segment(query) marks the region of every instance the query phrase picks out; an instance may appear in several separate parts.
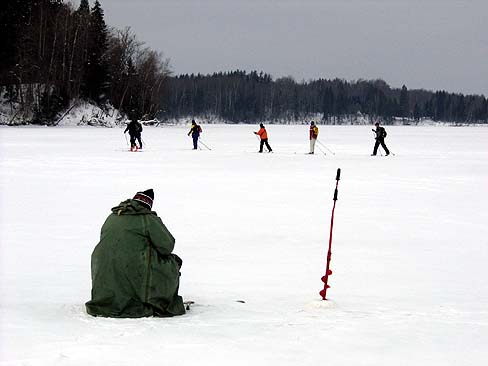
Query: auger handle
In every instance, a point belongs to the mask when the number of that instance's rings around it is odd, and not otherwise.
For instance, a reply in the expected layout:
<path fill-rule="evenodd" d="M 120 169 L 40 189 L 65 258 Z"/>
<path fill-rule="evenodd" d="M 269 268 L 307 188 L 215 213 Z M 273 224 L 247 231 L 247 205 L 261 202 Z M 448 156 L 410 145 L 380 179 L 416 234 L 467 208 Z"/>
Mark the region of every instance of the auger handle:
<path fill-rule="evenodd" d="M 338 182 L 340 179 L 340 175 L 341 169 L 339 168 L 337 169 L 336 182 L 336 187 L 334 192 L 334 196 L 333 200 L 336 201 L 337 201 L 338 191 L 338 187 L 337 189 Z"/>

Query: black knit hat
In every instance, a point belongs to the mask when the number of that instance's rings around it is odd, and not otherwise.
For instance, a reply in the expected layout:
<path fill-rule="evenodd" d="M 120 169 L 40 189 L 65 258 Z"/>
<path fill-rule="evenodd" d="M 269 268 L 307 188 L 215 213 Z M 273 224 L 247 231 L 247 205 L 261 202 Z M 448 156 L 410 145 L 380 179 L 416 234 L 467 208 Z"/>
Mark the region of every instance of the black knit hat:
<path fill-rule="evenodd" d="M 133 199 L 141 203 L 150 209 L 152 209 L 153 202 L 154 198 L 154 193 L 153 189 L 147 189 L 149 190 L 138 192 L 137 192 Z"/>

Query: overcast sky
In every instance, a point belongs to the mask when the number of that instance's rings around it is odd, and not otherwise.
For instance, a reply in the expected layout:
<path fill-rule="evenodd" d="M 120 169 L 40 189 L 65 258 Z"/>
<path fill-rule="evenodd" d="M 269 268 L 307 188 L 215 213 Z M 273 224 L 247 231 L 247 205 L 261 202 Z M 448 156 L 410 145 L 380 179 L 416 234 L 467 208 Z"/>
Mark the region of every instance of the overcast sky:
<path fill-rule="evenodd" d="M 237 69 L 265 71 L 275 78 L 291 75 L 298 81 L 321 78 L 343 78 L 348 80 L 381 78 L 395 88 L 406 84 L 409 89 L 418 88 L 488 95 L 488 0 L 303 0 L 299 1 L 281 0 L 100 0 L 107 24 L 119 28 L 130 26 L 139 39 L 153 49 L 163 52 L 171 61 L 173 73 L 210 73 Z"/>

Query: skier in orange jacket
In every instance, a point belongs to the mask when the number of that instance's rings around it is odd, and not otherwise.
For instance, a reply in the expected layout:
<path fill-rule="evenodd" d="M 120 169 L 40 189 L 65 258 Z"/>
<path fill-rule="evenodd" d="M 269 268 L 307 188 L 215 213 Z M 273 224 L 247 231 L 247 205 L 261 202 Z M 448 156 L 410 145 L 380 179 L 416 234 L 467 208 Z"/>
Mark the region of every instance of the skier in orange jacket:
<path fill-rule="evenodd" d="M 263 124 L 261 122 L 260 126 L 260 130 L 253 133 L 260 137 L 260 148 L 259 153 L 262 153 L 264 144 L 266 144 L 266 146 L 269 152 L 272 152 L 272 148 L 270 146 L 268 142 L 268 138 L 266 130 Z"/>

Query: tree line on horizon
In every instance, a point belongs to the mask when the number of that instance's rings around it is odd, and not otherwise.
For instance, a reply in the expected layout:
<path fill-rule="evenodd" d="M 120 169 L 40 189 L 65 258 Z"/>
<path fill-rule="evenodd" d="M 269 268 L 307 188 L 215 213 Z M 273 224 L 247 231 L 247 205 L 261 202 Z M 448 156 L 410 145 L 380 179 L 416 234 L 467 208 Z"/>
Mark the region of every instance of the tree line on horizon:
<path fill-rule="evenodd" d="M 488 99 L 481 95 L 466 95 L 444 91 L 408 90 L 405 85 L 400 89 L 390 87 L 384 80 L 366 80 L 348 81 L 341 79 L 325 79 L 297 82 L 291 77 L 273 78 L 269 73 L 237 70 L 206 75 L 196 74 L 172 76 L 168 59 L 145 46 L 128 27 L 121 30 L 107 27 L 104 18 L 104 12 L 98 0 L 90 7 L 89 0 L 81 0 L 77 9 L 61 0 L 3 0 L 0 15 L 0 102 L 8 104 L 14 116 L 20 116 L 19 120 L 43 124 L 54 124 L 59 115 L 81 100 L 89 101 L 108 111 L 110 106 L 121 112 L 121 116 L 149 119 L 158 118 L 164 121 L 181 118 L 217 118 L 231 123 L 264 121 L 277 122 L 320 118 L 323 123 L 350 123 L 359 115 L 389 123 L 398 117 L 408 121 L 416 121 L 427 118 L 437 121 L 472 123 L 488 123 Z"/>
<path fill-rule="evenodd" d="M 291 77 L 285 77 L 274 80 L 270 74 L 237 70 L 236 71 L 215 73 L 210 75 L 188 74 L 171 77 L 168 82 L 169 92 L 164 101 L 164 118 L 176 118 L 190 116 L 216 116 L 231 122 L 266 121 L 296 121 L 319 117 L 325 123 L 342 123 L 354 121 L 360 115 L 388 123 L 399 118 L 410 122 L 428 118 L 437 121 L 472 123 L 488 123 L 488 100 L 482 95 L 465 95 L 458 93 L 449 93 L 445 91 L 408 90 L 404 84 L 401 89 L 391 88 L 384 80 L 368 80 L 348 81 L 341 79 L 321 79 L 304 82 L 297 82 Z"/>

